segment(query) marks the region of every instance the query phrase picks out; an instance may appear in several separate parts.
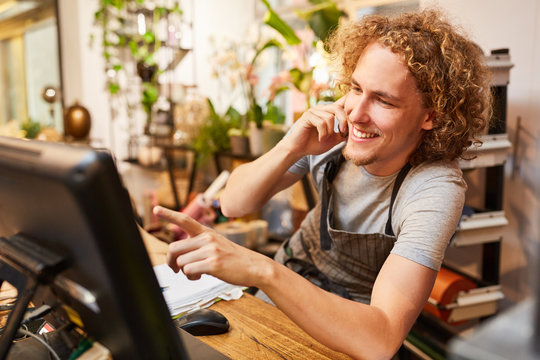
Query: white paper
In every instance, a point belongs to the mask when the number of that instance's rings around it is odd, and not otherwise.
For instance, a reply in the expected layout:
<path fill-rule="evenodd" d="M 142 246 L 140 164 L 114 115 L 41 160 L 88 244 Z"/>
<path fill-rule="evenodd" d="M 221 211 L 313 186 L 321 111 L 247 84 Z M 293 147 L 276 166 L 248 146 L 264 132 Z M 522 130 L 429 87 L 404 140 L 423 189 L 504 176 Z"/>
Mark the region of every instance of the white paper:
<path fill-rule="evenodd" d="M 162 264 L 154 266 L 154 270 L 169 310 L 172 316 L 189 312 L 209 306 L 219 299 L 228 300 L 237 299 L 242 296 L 242 287 L 230 284 L 210 275 L 202 275 L 199 280 L 189 280 L 182 272 L 174 273 L 167 264 Z"/>

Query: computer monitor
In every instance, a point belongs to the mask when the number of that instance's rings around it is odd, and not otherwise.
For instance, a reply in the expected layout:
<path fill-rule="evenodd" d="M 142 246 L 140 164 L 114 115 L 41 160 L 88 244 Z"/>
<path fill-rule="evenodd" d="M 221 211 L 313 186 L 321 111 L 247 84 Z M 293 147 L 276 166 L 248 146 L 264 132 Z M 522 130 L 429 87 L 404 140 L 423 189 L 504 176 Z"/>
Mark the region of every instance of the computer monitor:
<path fill-rule="evenodd" d="M 110 351 L 114 359 L 175 359 L 202 358 L 226 358 L 221 354 L 185 332 L 179 332 L 174 325 L 154 273 L 145 247 L 135 221 L 129 195 L 122 182 L 110 153 L 79 146 L 0 137 L 0 238 L 20 251 L 40 252 L 49 251 L 63 259 L 53 271 L 59 272 L 43 278 L 39 281 L 47 284 L 39 286 L 33 301 L 36 307 L 48 303 L 53 309 L 48 318 L 53 322 L 70 321 Z M 15 259 L 15 267 L 19 266 L 19 260 Z M 8 247 L 0 247 L 1 253 Z"/>

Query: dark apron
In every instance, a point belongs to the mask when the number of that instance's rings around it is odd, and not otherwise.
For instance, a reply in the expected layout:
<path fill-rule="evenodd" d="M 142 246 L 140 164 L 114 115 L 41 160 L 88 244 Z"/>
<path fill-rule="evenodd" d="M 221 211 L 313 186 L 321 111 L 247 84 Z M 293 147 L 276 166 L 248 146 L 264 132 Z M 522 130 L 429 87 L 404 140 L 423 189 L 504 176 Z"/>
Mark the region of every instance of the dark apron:
<path fill-rule="evenodd" d="M 282 263 L 321 288 L 345 298 L 364 303 L 369 304 L 373 285 L 380 270 L 394 245 L 396 239 L 391 224 L 391 215 L 394 201 L 403 180 L 406 176 L 411 167 L 408 163 L 400 170 L 393 187 L 385 233 L 359 234 L 336 229 L 333 226 L 334 211 L 332 206 L 333 202 L 332 183 L 344 160 L 342 154 L 331 161 L 325 167 L 321 200 L 308 216 L 315 217 L 315 220 L 307 219 L 303 220 L 313 223 L 314 220 L 320 226 L 303 226 L 288 240 L 281 246 L 275 256 L 275 260 Z"/>

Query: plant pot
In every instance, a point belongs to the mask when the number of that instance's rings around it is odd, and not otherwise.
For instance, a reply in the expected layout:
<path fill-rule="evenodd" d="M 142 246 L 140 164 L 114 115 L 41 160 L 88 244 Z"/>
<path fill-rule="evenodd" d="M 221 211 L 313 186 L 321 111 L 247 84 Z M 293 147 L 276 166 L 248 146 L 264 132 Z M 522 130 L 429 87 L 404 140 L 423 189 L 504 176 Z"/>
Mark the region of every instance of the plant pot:
<path fill-rule="evenodd" d="M 285 134 L 285 131 L 283 125 L 265 124 L 262 130 L 262 150 L 264 154 L 271 149 L 282 139 Z"/>
<path fill-rule="evenodd" d="M 251 121 L 249 124 L 249 145 L 251 154 L 255 156 L 258 156 L 263 154 L 263 144 L 262 135 L 263 129 L 256 126 L 255 122 Z"/>
<path fill-rule="evenodd" d="M 249 141 L 248 137 L 244 136 L 232 135 L 231 137 L 230 135 L 230 140 L 231 152 L 235 155 L 245 155 L 249 154 Z"/>
<path fill-rule="evenodd" d="M 150 65 L 148 64 L 143 61 L 139 61 L 137 64 L 137 72 L 139 76 L 142 80 L 144 82 L 152 82 L 152 80 L 157 72 L 158 69 L 156 64 Z"/>

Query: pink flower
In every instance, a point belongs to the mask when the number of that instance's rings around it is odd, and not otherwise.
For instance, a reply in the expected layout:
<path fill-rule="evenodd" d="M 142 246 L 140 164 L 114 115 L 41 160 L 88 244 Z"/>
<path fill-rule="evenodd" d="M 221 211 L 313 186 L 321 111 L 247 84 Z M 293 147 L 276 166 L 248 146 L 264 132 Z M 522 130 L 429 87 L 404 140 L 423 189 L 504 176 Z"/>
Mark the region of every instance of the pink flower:
<path fill-rule="evenodd" d="M 253 87 L 258 83 L 259 79 L 258 75 L 254 73 L 253 69 L 254 70 L 252 65 L 247 65 L 246 68 L 246 79 L 248 83 L 251 87 Z"/>
<path fill-rule="evenodd" d="M 284 70 L 280 72 L 277 76 L 273 77 L 271 83 L 268 88 L 267 91 L 269 93 L 268 97 L 268 101 L 270 102 L 274 100 L 278 90 L 284 87 L 288 87 L 291 81 L 291 77 L 289 72 Z"/>
<path fill-rule="evenodd" d="M 316 99 L 320 99 L 321 95 L 321 93 L 325 91 L 330 89 L 330 86 L 326 83 L 322 83 L 312 82 L 309 90 L 310 96 L 314 96 Z"/>

